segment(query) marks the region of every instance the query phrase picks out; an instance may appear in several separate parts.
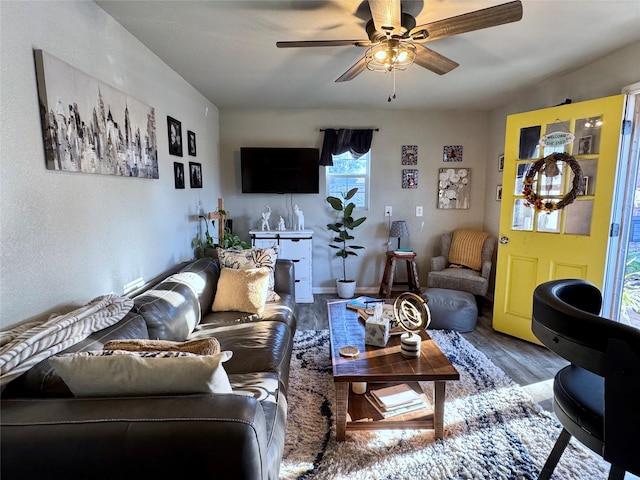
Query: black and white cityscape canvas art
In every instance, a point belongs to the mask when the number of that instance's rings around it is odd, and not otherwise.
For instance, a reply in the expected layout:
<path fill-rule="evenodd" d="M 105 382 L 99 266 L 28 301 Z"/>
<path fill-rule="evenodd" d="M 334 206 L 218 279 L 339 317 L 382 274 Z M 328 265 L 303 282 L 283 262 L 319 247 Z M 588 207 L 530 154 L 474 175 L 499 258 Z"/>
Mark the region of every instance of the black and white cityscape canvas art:
<path fill-rule="evenodd" d="M 39 101 L 47 168 L 52 170 L 159 179 L 157 151 L 155 109 L 94 78 L 41 50 L 34 50 Z"/>

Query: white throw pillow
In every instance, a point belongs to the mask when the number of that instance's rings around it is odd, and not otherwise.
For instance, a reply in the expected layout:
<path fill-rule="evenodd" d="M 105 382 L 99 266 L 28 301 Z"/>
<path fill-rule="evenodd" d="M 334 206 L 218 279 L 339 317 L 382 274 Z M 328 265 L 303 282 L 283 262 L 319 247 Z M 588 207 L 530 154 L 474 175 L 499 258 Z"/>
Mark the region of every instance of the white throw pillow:
<path fill-rule="evenodd" d="M 199 355 L 183 352 L 130 352 L 118 350 L 103 350 L 54 356 L 49 359 L 71 391 L 77 397 L 96 397 L 185 394 L 190 393 L 233 393 L 228 378 L 222 364 L 233 356 L 231 351 L 224 351 L 215 355 Z"/>

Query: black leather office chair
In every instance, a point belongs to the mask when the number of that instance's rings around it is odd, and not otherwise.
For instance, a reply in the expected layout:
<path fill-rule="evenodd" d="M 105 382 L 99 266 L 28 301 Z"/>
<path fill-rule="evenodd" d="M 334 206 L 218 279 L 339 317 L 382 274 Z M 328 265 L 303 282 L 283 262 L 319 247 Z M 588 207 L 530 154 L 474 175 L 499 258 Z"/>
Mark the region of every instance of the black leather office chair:
<path fill-rule="evenodd" d="M 585 280 L 569 279 L 549 281 L 540 285 L 534 290 L 532 331 L 545 346 L 572 363 L 557 373 L 554 380 L 554 412 L 564 427 L 538 478 L 549 479 L 572 435 L 611 464 L 609 479 L 623 479 L 626 470 L 640 476 L 640 452 L 637 447 L 640 434 L 640 330 L 599 316 L 602 298 L 597 287 Z"/>

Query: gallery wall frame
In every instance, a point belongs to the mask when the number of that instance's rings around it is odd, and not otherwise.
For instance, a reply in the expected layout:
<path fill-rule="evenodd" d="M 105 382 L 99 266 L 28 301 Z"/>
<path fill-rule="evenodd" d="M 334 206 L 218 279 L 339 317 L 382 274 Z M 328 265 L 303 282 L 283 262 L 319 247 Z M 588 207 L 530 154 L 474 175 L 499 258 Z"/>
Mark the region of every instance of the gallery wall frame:
<path fill-rule="evenodd" d="M 498 172 L 502 172 L 504 169 L 504 155 L 499 155 L 498 160 Z"/>
<path fill-rule="evenodd" d="M 417 165 L 418 161 L 418 145 L 403 145 L 402 150 L 401 161 L 402 165 Z"/>
<path fill-rule="evenodd" d="M 178 162 L 174 162 L 174 179 L 175 189 L 185 189 L 184 164 Z"/>
<path fill-rule="evenodd" d="M 579 138 L 578 149 L 578 155 L 586 155 L 591 154 L 593 136 L 591 135 L 586 135 L 588 136 L 583 136 Z"/>
<path fill-rule="evenodd" d="M 182 125 L 180 121 L 170 116 L 167 116 L 167 129 L 169 150 L 169 154 L 182 157 L 183 156 L 182 141 Z"/>
<path fill-rule="evenodd" d="M 196 134 L 192 131 L 187 131 L 188 145 L 188 154 L 191 156 L 196 156 Z"/>
<path fill-rule="evenodd" d="M 443 147 L 443 162 L 459 162 L 463 161 L 463 145 L 448 145 Z"/>
<path fill-rule="evenodd" d="M 496 190 L 496 195 L 495 200 L 497 201 L 501 201 L 502 199 L 502 185 L 497 185 Z"/>
<path fill-rule="evenodd" d="M 52 170 L 156 179 L 159 177 L 157 150 L 155 109 L 141 101 L 89 75 L 40 49 L 33 49 L 39 105 L 44 144 L 46 168 Z"/>
<path fill-rule="evenodd" d="M 418 188 L 418 169 L 402 169 L 402 189 L 413 189 Z"/>
<path fill-rule="evenodd" d="M 202 188 L 202 168 L 201 163 L 193 162 L 189 162 L 190 184 L 190 188 Z"/>

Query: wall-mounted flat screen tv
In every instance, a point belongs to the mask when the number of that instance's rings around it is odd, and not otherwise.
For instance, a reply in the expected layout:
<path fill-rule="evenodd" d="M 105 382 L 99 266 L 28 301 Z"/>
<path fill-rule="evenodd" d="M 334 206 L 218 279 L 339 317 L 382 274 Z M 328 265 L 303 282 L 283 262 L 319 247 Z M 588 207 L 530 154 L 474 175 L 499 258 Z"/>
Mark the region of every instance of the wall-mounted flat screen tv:
<path fill-rule="evenodd" d="M 242 193 L 319 193 L 319 148 L 283 148 L 261 147 L 242 147 L 240 151 L 241 161 L 241 171 Z"/>

